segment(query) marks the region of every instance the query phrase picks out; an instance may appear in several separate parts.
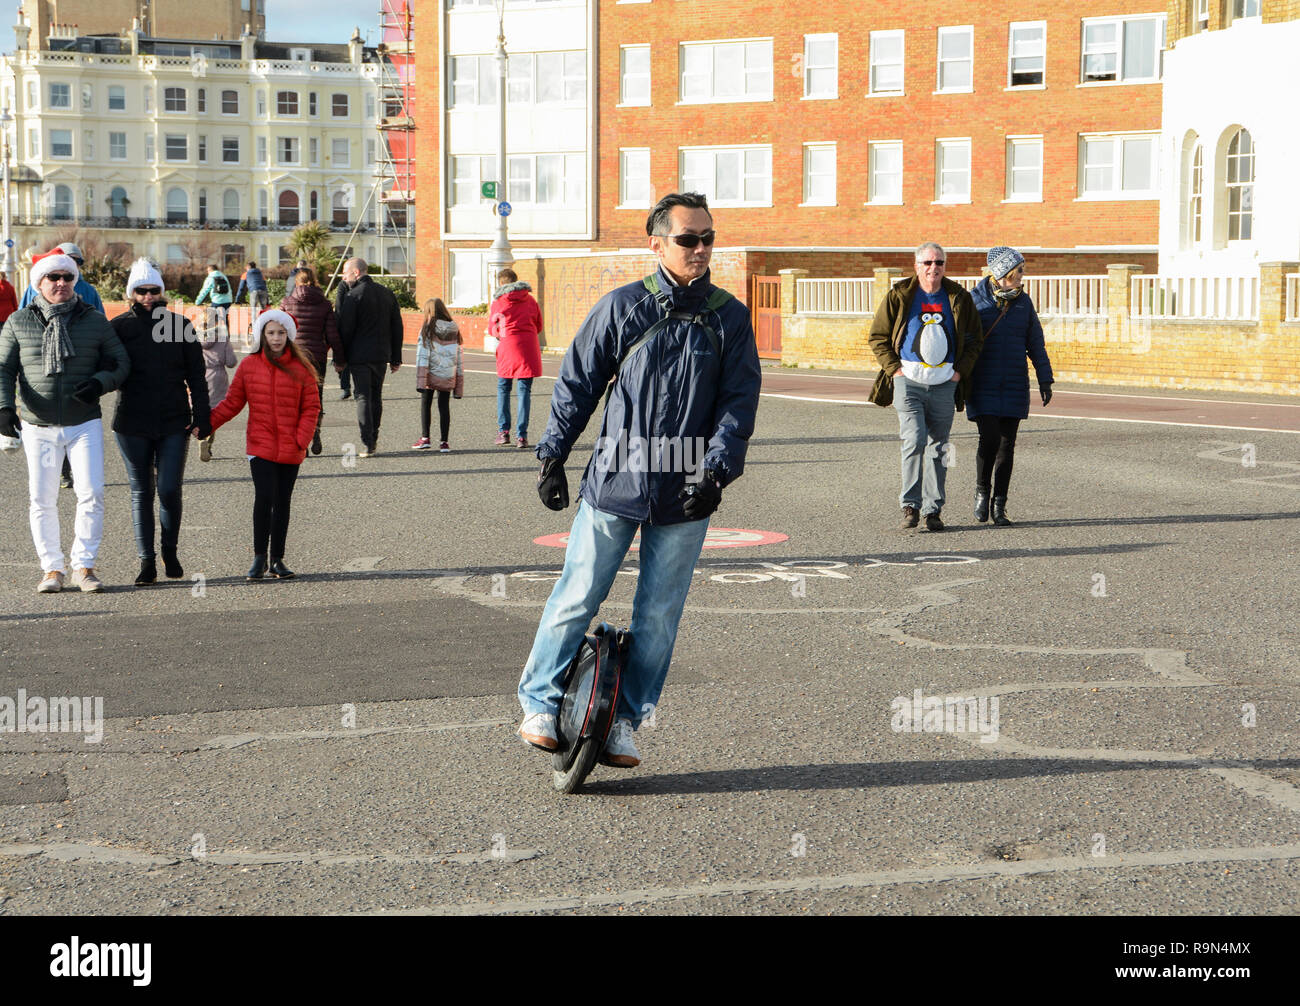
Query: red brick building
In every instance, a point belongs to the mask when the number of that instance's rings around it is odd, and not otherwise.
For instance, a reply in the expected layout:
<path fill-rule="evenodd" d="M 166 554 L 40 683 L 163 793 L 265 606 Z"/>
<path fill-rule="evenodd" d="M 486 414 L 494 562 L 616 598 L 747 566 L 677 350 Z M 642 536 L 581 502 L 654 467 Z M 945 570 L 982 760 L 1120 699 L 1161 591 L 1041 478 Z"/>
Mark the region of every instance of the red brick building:
<path fill-rule="evenodd" d="M 679 0 L 510 0 L 506 13 L 507 35 L 513 8 L 590 6 L 589 89 L 594 126 L 586 197 L 593 226 L 576 240 L 532 240 L 511 231 L 519 260 L 557 249 L 596 251 L 645 247 L 644 220 L 653 198 L 681 188 L 709 193 L 722 248 L 752 250 L 753 272 L 800 265 L 823 275 L 867 275 L 872 265 L 906 263 L 917 242 L 937 239 L 953 252 L 953 272 L 976 272 L 989 245 L 1011 244 L 1025 250 L 1038 272 L 1102 272 L 1107 261 L 1135 261 L 1153 269 L 1158 238 L 1158 154 L 1166 9 L 1142 0 L 1094 0 L 1068 9 L 1039 0 L 918 6 L 838 0 L 804 3 L 752 0 L 742 4 Z M 449 290 L 455 250 L 487 247 L 479 235 L 465 242 L 447 228 L 447 154 L 437 120 L 420 124 L 421 212 L 418 235 L 421 296 Z M 448 48 L 442 40 L 460 9 L 479 0 L 444 0 L 419 7 L 421 39 L 441 41 L 421 46 L 416 61 L 421 90 L 446 109 Z"/>

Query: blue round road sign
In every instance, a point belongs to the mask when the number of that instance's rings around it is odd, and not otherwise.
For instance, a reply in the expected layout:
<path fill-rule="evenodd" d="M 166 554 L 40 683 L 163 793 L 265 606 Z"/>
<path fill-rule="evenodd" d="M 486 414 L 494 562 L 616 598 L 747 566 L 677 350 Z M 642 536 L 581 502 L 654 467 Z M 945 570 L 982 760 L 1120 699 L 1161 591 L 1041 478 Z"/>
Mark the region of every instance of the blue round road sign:
<path fill-rule="evenodd" d="M 503 217 L 507 217 L 512 213 L 512 208 L 509 202 L 502 201 L 502 202 L 498 204 L 498 213 Z"/>

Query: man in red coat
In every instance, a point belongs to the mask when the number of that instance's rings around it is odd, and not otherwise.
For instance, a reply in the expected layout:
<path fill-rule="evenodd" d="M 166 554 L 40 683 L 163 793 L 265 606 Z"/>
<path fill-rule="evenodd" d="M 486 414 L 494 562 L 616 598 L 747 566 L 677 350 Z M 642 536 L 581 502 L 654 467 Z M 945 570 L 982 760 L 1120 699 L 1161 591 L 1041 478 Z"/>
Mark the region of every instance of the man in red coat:
<path fill-rule="evenodd" d="M 495 445 L 509 445 L 510 409 L 510 393 L 513 380 L 518 379 L 518 408 L 517 447 L 524 450 L 530 447 L 527 437 L 532 379 L 542 374 L 539 337 L 542 327 L 541 312 L 528 283 L 519 281 L 515 271 L 507 268 L 497 273 L 497 281 L 501 285 L 495 293 L 490 307 L 488 331 L 499 340 L 496 354 L 498 380 L 497 403 L 499 432 L 495 441 Z"/>

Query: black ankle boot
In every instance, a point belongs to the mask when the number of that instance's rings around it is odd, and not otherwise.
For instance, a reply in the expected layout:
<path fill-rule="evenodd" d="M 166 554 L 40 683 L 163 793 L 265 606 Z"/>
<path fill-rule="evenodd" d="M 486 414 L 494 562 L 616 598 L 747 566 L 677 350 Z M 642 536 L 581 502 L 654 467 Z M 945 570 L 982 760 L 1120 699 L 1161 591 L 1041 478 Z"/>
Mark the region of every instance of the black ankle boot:
<path fill-rule="evenodd" d="M 281 558 L 275 558 L 271 560 L 269 571 L 274 578 L 284 579 L 293 578 L 295 575 L 284 563 Z"/>
<path fill-rule="evenodd" d="M 263 579 L 267 569 L 267 557 L 264 555 L 257 555 L 245 578 L 250 581 L 257 581 Z"/>
<path fill-rule="evenodd" d="M 155 583 L 157 579 L 157 575 L 156 562 L 154 558 L 142 558 L 140 561 L 140 568 L 134 582 L 136 586 L 150 585 Z"/>
<path fill-rule="evenodd" d="M 975 494 L 974 511 L 974 516 L 977 522 L 984 523 L 989 519 L 990 498 L 987 490 L 977 489 Z"/>
<path fill-rule="evenodd" d="M 184 571 L 177 557 L 177 550 L 174 548 L 163 548 L 161 551 L 164 565 L 165 575 L 171 579 L 177 579 L 184 576 Z"/>
<path fill-rule="evenodd" d="M 1014 523 L 1007 518 L 1005 510 L 1006 506 L 1006 496 L 1001 497 L 993 497 L 991 510 L 993 523 L 999 526 L 1010 526 Z"/>

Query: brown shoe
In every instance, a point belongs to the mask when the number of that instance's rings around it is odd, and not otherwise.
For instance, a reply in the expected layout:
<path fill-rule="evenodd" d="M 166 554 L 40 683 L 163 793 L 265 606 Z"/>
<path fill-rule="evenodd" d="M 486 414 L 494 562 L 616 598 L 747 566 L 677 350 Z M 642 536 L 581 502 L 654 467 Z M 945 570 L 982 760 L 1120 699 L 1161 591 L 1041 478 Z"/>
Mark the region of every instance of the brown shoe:
<path fill-rule="evenodd" d="M 54 593 L 62 591 L 64 584 L 64 573 L 57 571 L 49 571 L 44 577 L 37 587 L 37 592 L 44 593 Z"/>
<path fill-rule="evenodd" d="M 901 526 L 902 531 L 915 528 L 919 525 L 919 511 L 914 507 L 906 506 L 902 508 L 903 519 Z"/>
<path fill-rule="evenodd" d="M 74 569 L 71 580 L 72 585 L 78 587 L 82 592 L 89 593 L 102 592 L 103 584 L 95 575 L 93 568 Z"/>
<path fill-rule="evenodd" d="M 931 532 L 940 532 L 944 530 L 944 525 L 938 513 L 926 514 L 925 521 L 927 530 Z"/>

